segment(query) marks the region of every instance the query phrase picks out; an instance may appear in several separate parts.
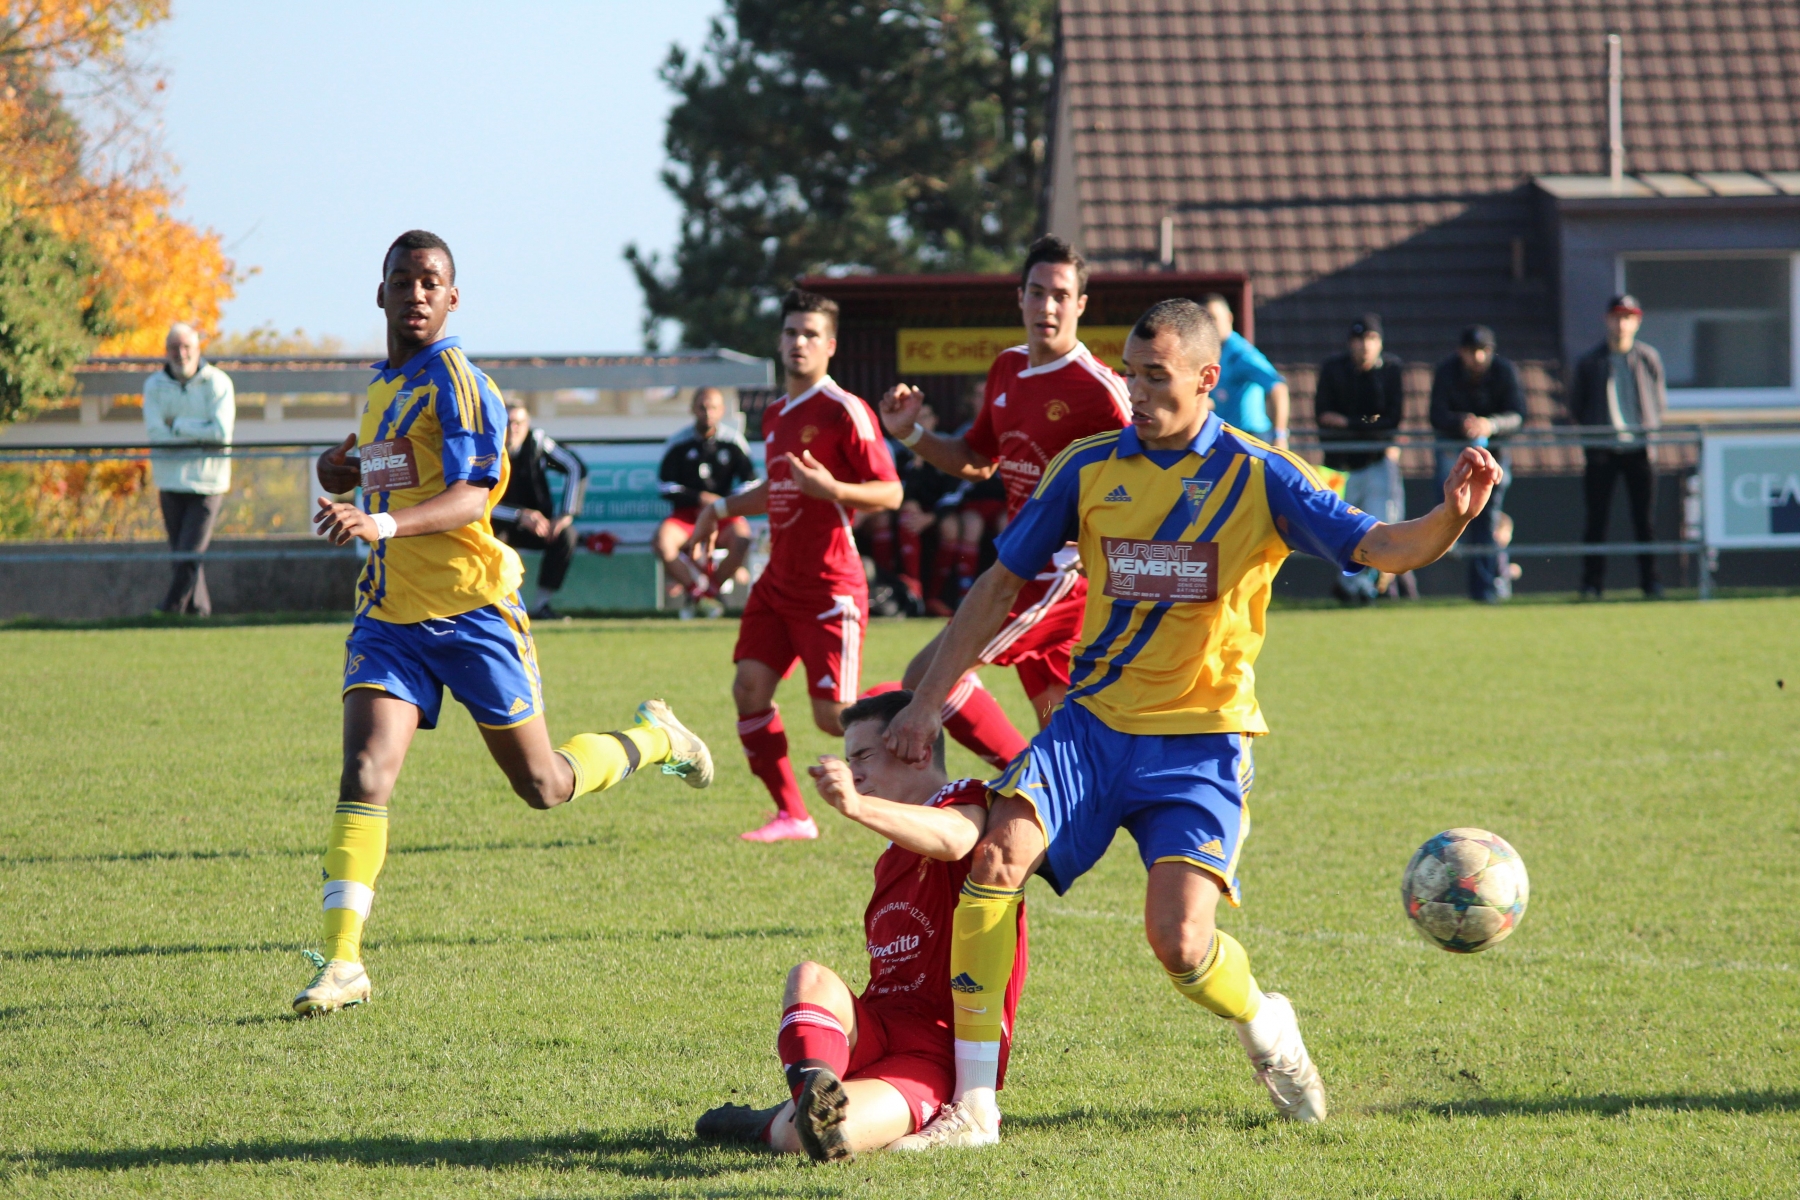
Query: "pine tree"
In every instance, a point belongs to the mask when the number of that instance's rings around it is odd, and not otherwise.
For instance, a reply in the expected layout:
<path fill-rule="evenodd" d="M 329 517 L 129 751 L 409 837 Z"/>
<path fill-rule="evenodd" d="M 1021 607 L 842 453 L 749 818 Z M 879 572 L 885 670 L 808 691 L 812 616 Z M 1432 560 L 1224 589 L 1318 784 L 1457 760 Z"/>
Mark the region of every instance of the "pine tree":
<path fill-rule="evenodd" d="M 654 348 L 662 321 L 680 322 L 682 344 L 765 351 L 772 341 L 778 297 L 799 275 L 823 272 L 989 271 L 1011 268 L 1036 230 L 1052 69 L 1054 0 L 910 0 L 869 4 L 848 0 L 729 0 L 697 58 L 673 47 L 660 75 L 680 98 L 668 121 L 664 183 L 683 204 L 682 232 L 669 262 L 632 244 L 624 252 L 646 294 L 645 340 Z"/>

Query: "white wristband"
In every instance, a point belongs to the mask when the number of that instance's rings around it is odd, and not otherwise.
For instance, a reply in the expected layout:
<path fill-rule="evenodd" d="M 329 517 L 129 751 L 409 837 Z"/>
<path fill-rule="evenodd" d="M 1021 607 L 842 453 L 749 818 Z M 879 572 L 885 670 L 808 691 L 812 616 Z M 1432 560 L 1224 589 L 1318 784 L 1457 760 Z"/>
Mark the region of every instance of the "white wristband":
<path fill-rule="evenodd" d="M 393 515 L 387 512 L 379 512 L 372 514 L 377 530 L 378 538 L 383 540 L 391 538 L 397 535 L 397 523 Z"/>
<path fill-rule="evenodd" d="M 716 518 L 721 521 L 729 519 L 728 497 L 719 497 L 712 503 L 711 507 Z"/>
<path fill-rule="evenodd" d="M 901 445 L 909 449 L 915 446 L 923 437 L 927 431 L 921 423 L 915 422 L 913 428 L 906 436 L 899 439 Z"/>

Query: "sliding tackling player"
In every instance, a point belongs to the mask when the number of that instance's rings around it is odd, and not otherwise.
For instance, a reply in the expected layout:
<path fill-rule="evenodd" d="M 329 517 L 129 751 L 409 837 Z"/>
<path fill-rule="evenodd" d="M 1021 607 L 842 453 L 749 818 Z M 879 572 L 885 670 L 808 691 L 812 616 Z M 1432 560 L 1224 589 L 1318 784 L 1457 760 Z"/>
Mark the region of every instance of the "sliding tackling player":
<path fill-rule="evenodd" d="M 1272 579 L 1290 551 L 1304 550 L 1352 572 L 1370 566 L 1397 573 L 1432 563 L 1450 549 L 1502 476 L 1486 449 L 1465 448 L 1444 486 L 1444 503 L 1419 520 L 1389 525 L 1345 504 L 1300 459 L 1227 427 L 1211 412 L 1208 392 L 1217 379 L 1220 341 L 1216 324 L 1191 300 L 1169 300 L 1146 311 L 1129 336 L 1124 355 L 1133 415 L 1129 428 L 1076 442 L 1060 455 L 1000 540 L 998 563 L 982 576 L 952 621 L 912 703 L 888 728 L 887 745 L 910 762 L 928 758 L 940 727 L 940 705 L 1006 619 L 1017 593 L 1067 541 L 1076 540 L 1093 584 L 1066 703 L 993 786 L 995 801 L 955 915 L 951 970 L 956 1014 L 957 1084 L 953 1102 L 908 1143 L 923 1147 L 984 1145 L 998 1140 L 993 1064 L 1002 1030 L 991 998 L 1002 995 L 1014 968 L 1013 913 L 1034 870 L 1061 894 L 1104 855 L 1120 826 L 1131 832 L 1148 872 L 1145 919 L 1148 941 L 1179 993 L 1229 1021 L 1282 1117 L 1311 1122 L 1326 1117 L 1326 1097 L 1288 999 L 1259 989 L 1243 947 L 1214 923 L 1220 896 L 1238 905 L 1237 861 L 1250 821 L 1244 801 L 1253 778 L 1250 738 L 1268 731 L 1254 697 L 1252 667 L 1262 643 Z"/>
<path fill-rule="evenodd" d="M 459 299 L 453 258 L 442 238 L 418 229 L 401 235 L 388 250 L 375 299 L 386 315 L 388 359 L 375 365 L 358 432 L 319 458 L 316 471 L 323 488 L 336 495 L 361 487 L 361 505 L 321 499 L 314 519 L 319 533 L 340 546 L 360 538 L 370 547 L 358 585 L 355 621 L 346 645 L 343 687 L 343 769 L 324 862 L 324 955 L 307 952 L 317 971 L 292 1004 L 304 1016 L 368 1001 L 371 984 L 360 955 L 362 934 L 388 844 L 388 801 L 416 729 L 436 727 L 445 686 L 468 709 L 515 792 L 534 808 L 549 808 L 617 783 L 644 764 L 659 764 L 694 787 L 708 787 L 713 768 L 707 747 L 655 699 L 639 706 L 635 725 L 620 732 L 580 735 L 553 751 L 545 722 L 539 674 L 528 619 L 516 593 L 524 572 L 518 555 L 493 535 L 491 513 L 508 480 L 507 410 L 498 391 L 442 330 Z"/>
<path fill-rule="evenodd" d="M 1018 296 L 1027 332 L 1027 344 L 1003 351 L 989 369 L 983 406 L 973 425 L 961 437 L 932 434 L 917 422 L 924 394 L 902 383 L 885 394 L 880 411 L 885 429 L 920 457 L 955 478 L 982 481 L 998 470 L 1005 487 L 1008 520 L 1025 504 L 1051 460 L 1074 440 L 1125 426 L 1131 417 L 1124 381 L 1090 353 L 1079 339 L 1079 320 L 1087 305 L 1088 264 L 1072 246 L 1052 234 L 1032 243 L 1023 266 Z M 1079 571 L 1079 556 L 1071 549 L 1060 552 L 1017 593 L 1004 625 L 980 651 L 977 665 L 1013 665 L 1042 726 L 1062 700 L 1069 681 L 1069 662 L 1085 609 L 1088 584 Z M 998 770 L 1024 749 L 1025 740 L 972 670 L 958 681 L 943 707 L 944 730 Z M 898 686 L 915 687 L 942 641 L 941 632 L 914 657 Z"/>
<path fill-rule="evenodd" d="M 767 477 L 756 485 L 701 508 L 689 547 L 690 557 L 703 562 L 721 522 L 767 512 L 771 542 L 768 563 L 752 588 L 741 619 L 733 693 L 739 716 L 738 732 L 751 768 L 773 797 L 778 811 L 761 827 L 740 835 L 750 841 L 806 840 L 818 836 L 789 763 L 787 740 L 773 696 L 798 659 L 802 665 L 816 725 L 828 734 L 841 735 L 840 711 L 857 697 L 861 647 L 868 616 L 867 580 L 851 528 L 851 509 L 894 510 L 901 505 L 902 488 L 892 459 L 867 403 L 838 386 L 826 372 L 836 348 L 838 305 L 828 298 L 794 288 L 783 298 L 780 353 L 785 375 L 785 395 L 770 404 L 763 417 Z"/>
<path fill-rule="evenodd" d="M 986 785 L 977 779 L 947 781 L 941 737 L 923 762 L 902 762 L 882 741 L 890 721 L 912 699 L 907 692 L 868 696 L 843 712 L 846 761 L 827 756 L 809 770 L 822 797 L 845 816 L 891 841 L 875 865 L 875 885 L 863 917 L 869 958 L 869 984 L 856 996 L 839 975 L 818 963 L 802 962 L 789 973 L 776 1045 L 792 1100 L 767 1110 L 729 1104 L 707 1112 L 696 1125 L 697 1135 L 717 1140 L 757 1141 L 824 1161 L 844 1160 L 860 1151 L 889 1145 L 927 1124 L 947 1099 L 954 1081 L 949 940 L 954 906 L 971 864 L 969 856 L 988 819 Z M 997 1082 L 1003 1079 L 1008 1038 L 1026 974 L 1026 922 L 1022 906 L 1014 922 L 1019 948 L 1003 1001 Z"/>

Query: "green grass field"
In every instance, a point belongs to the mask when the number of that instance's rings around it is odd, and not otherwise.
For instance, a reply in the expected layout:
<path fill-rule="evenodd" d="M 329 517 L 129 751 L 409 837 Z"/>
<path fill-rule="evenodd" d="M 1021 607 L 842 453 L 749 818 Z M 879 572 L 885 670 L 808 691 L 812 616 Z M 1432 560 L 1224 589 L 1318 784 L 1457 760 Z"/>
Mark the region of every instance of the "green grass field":
<path fill-rule="evenodd" d="M 1001 1148 L 962 1156 L 864 1158 L 837 1169 L 693 1142 L 693 1117 L 722 1100 L 770 1102 L 781 1092 L 772 1033 L 786 967 L 812 957 L 863 980 L 859 917 L 879 839 L 823 810 L 818 843 L 756 848 L 735 839 L 767 806 L 732 742 L 728 625 L 576 622 L 539 631 L 554 733 L 618 725 L 642 696 L 664 694 L 720 751 L 720 783 L 703 795 L 651 776 L 546 815 L 513 800 L 460 708 L 418 741 L 394 799 L 393 842 L 366 948 L 377 996 L 369 1007 L 306 1023 L 286 1016 L 318 934 L 318 862 L 336 784 L 342 628 L 328 625 L 0 632 L 9 700 L 0 767 L 0 1195 L 407 1196 L 1750 1196 L 1800 1193 L 1800 600 L 1274 613 L 1258 686 L 1276 734 L 1259 744 L 1255 831 L 1242 860 L 1247 906 L 1225 917 L 1265 986 L 1293 996 L 1334 1105 L 1321 1128 L 1278 1125 L 1227 1030 L 1171 989 L 1141 938 L 1142 871 L 1128 837 L 1064 899 L 1032 883 L 1033 972 L 1022 1010 Z M 1490 827 L 1517 845 L 1532 872 L 1533 903 L 1517 935 L 1492 953 L 1461 958 L 1430 949 L 1405 927 L 1397 883 L 1412 848 L 1442 827 Z M 915 621 L 871 630 L 864 681 L 894 676 L 931 627 Z M 995 691 L 1023 717 L 1016 679 L 991 671 Z M 796 758 L 828 749 L 822 734 L 799 732 Z M 789 683 L 790 726 L 805 707 Z"/>

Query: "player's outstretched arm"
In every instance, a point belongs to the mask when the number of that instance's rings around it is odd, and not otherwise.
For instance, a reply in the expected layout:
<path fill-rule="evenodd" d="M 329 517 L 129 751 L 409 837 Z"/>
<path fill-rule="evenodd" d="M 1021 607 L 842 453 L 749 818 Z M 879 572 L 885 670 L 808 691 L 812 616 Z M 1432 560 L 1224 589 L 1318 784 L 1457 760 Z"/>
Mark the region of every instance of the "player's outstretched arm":
<path fill-rule="evenodd" d="M 829 754 L 808 770 L 821 797 L 835 810 L 905 849 L 938 861 L 957 861 L 971 852 L 985 828 L 988 810 L 977 806 L 960 804 L 945 808 L 901 803 L 857 793 L 849 764 Z"/>
<path fill-rule="evenodd" d="M 963 675 L 978 663 L 981 651 L 1004 626 L 1014 601 L 1027 580 L 996 562 L 976 581 L 949 624 L 927 671 L 915 690 L 913 701 L 892 720 L 884 737 L 888 748 L 904 761 L 919 762 L 929 757 L 941 728 L 940 712 L 946 697 Z"/>
<path fill-rule="evenodd" d="M 458 480 L 437 495 L 417 505 L 386 515 L 394 521 L 393 537 L 417 536 L 462 528 L 482 518 L 489 494 L 487 487 Z M 319 508 L 313 518 L 317 533 L 337 545 L 345 545 L 356 538 L 372 543 L 381 540 L 380 526 L 375 516 L 347 503 L 335 503 L 320 497 Z"/>
<path fill-rule="evenodd" d="M 1494 488 L 1502 481 L 1503 471 L 1495 457 L 1483 447 L 1466 447 L 1455 462 L 1444 486 L 1444 502 L 1423 517 L 1395 524 L 1378 524 L 1366 534 L 1353 553 L 1355 562 L 1396 574 L 1426 566 L 1440 559 L 1456 542 L 1469 522 L 1484 509 Z"/>
<path fill-rule="evenodd" d="M 858 483 L 836 480 L 808 449 L 800 456 L 786 455 L 792 476 L 802 493 L 811 497 L 866 510 L 897 510 L 903 501 L 903 486 L 899 481 L 879 480 Z"/>
<path fill-rule="evenodd" d="M 918 429 L 920 437 L 909 447 L 918 457 L 950 475 L 972 481 L 981 481 L 991 476 L 996 468 L 994 461 L 970 447 L 963 437 L 941 435 L 929 430 Z M 924 396 L 921 389 L 902 383 L 886 391 L 878 408 L 884 429 L 892 436 L 903 441 L 915 432 Z"/>

